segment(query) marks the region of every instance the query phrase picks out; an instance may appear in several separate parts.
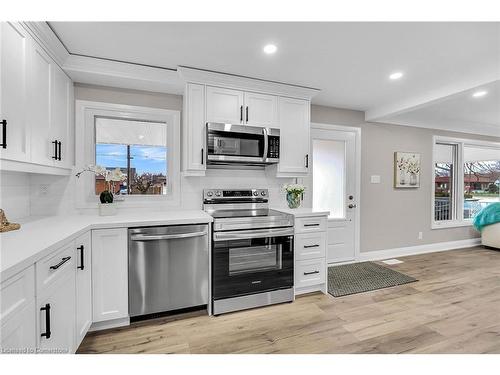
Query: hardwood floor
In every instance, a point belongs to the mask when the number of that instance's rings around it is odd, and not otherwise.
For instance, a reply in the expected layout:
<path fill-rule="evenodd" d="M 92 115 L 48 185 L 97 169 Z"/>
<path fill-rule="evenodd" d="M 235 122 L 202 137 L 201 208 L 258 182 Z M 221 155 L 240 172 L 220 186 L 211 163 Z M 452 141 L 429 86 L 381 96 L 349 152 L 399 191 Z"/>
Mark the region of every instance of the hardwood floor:
<path fill-rule="evenodd" d="M 474 248 L 400 258 L 404 263 L 389 267 L 417 278 L 418 282 L 381 290 L 337 298 L 320 294 L 311 294 L 297 298 L 295 302 L 212 317 L 199 313 L 192 313 L 176 318 L 169 317 L 132 324 L 131 326 L 88 334 L 77 353 L 500 353 L 500 252 L 478 247 Z"/>

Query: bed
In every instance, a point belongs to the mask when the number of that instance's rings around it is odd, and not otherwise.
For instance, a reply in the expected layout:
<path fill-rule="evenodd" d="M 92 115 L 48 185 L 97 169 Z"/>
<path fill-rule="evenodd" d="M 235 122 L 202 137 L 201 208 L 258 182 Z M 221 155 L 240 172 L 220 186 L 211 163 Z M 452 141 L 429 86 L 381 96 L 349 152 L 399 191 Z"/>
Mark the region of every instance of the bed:
<path fill-rule="evenodd" d="M 482 244 L 489 247 L 500 249 L 500 202 L 496 202 L 488 205 L 481 210 L 475 217 L 473 221 L 473 224 L 476 229 L 481 232 Z"/>
<path fill-rule="evenodd" d="M 481 235 L 481 239 L 482 245 L 495 248 L 500 249 L 500 223 L 498 223 L 494 224 L 488 225 L 482 228 Z"/>

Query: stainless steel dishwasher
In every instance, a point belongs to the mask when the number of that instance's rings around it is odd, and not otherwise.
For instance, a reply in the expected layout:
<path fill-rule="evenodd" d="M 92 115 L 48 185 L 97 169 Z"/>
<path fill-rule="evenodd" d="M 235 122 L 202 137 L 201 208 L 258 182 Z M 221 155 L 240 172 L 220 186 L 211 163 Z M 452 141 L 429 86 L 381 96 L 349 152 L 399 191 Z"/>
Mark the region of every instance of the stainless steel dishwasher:
<path fill-rule="evenodd" d="M 204 224 L 133 228 L 129 229 L 128 271 L 129 275 L 129 312 L 131 317 L 192 307 L 206 305 L 208 301 L 209 246 L 208 225 Z"/>

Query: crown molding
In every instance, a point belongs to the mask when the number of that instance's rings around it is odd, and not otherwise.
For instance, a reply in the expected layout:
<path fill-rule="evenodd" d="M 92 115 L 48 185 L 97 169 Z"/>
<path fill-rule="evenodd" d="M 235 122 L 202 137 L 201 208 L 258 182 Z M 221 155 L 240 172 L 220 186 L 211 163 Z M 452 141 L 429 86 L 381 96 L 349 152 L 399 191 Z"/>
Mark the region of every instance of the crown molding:
<path fill-rule="evenodd" d="M 321 91 L 319 89 L 264 80 L 236 75 L 222 73 L 182 66 L 178 66 L 177 70 L 181 79 L 185 82 L 204 84 L 216 86 L 220 86 L 242 90 L 265 93 L 270 93 L 283 96 L 310 100 Z"/>
<path fill-rule="evenodd" d="M 27 31 L 44 49 L 55 62 L 62 68 L 63 68 L 66 61 L 70 55 L 60 40 L 46 22 L 40 22 L 26 21 L 21 23 Z"/>

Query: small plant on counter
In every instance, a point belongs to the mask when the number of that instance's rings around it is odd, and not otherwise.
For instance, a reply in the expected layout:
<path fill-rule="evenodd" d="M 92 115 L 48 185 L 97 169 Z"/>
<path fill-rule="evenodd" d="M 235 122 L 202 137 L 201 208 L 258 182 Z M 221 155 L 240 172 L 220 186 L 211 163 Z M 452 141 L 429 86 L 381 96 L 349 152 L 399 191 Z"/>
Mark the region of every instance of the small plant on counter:
<path fill-rule="evenodd" d="M 96 176 L 100 176 L 104 177 L 106 185 L 106 189 L 100 194 L 100 202 L 103 204 L 108 204 L 113 203 L 113 193 L 115 190 L 115 183 L 124 181 L 126 179 L 126 175 L 118 168 L 110 171 L 103 167 L 98 165 L 90 165 L 74 175 L 78 178 L 85 172 L 92 172 Z"/>
<path fill-rule="evenodd" d="M 301 184 L 289 184 L 283 186 L 283 189 L 286 193 L 286 197 L 288 205 L 291 209 L 300 207 L 302 196 L 305 190 L 305 186 Z"/>

